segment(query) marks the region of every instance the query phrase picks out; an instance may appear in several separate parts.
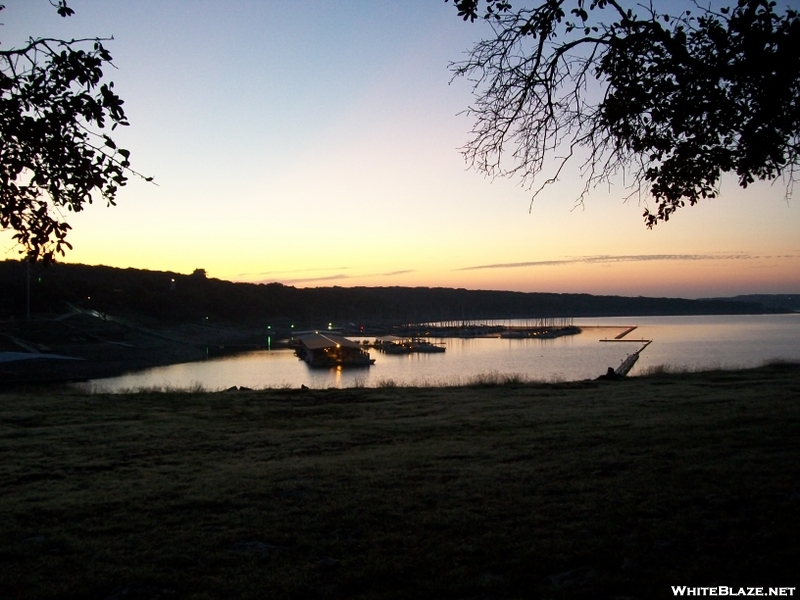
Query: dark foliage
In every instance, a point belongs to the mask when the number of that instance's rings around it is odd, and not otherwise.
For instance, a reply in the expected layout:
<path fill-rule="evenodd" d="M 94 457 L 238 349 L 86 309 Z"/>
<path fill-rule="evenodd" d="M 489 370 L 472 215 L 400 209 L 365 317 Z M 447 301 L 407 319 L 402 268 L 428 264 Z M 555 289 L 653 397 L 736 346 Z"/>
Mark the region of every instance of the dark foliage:
<path fill-rule="evenodd" d="M 163 322 L 191 322 L 197 324 L 267 326 L 283 331 L 325 327 L 329 322 L 352 329 L 363 325 L 371 328 L 409 323 L 487 319 L 702 314 L 750 314 L 765 311 L 764 298 L 738 302 L 723 299 L 703 300 L 548 293 L 534 293 L 418 287 L 330 287 L 302 289 L 275 283 L 264 284 L 236 283 L 205 277 L 197 273 L 186 275 L 176 273 L 57 263 L 46 268 L 30 267 L 31 310 L 34 314 L 55 316 L 69 311 L 68 304 L 118 317 L 147 318 Z M 23 318 L 26 311 L 26 264 L 14 261 L 2 261 L 0 265 L 0 319 Z M 768 307 L 767 312 L 787 310 L 788 302 Z"/>
<path fill-rule="evenodd" d="M 545 161 L 556 161 L 556 173 L 537 186 L 536 193 L 557 179 L 565 164 L 577 154 L 589 154 L 581 166 L 585 184 L 579 203 L 591 188 L 621 174 L 627 177 L 631 195 L 655 200 L 656 210 L 643 212 L 648 227 L 667 220 L 679 207 L 716 196 L 721 174 L 734 172 L 743 188 L 757 180 L 786 179 L 788 195 L 794 182 L 800 136 L 800 17 L 794 9 L 781 14 L 770 0 L 740 0 L 732 7 L 712 7 L 667 14 L 653 4 L 603 0 L 540 0 L 513 7 L 502 0 L 454 0 L 460 17 L 473 21 L 480 17 L 491 21 L 496 35 L 475 45 L 466 61 L 453 65 L 454 73 L 472 78 L 477 99 L 468 112 L 476 122 L 464 154 L 473 167 L 490 175 L 517 175 L 530 185 L 546 168 Z"/>
<path fill-rule="evenodd" d="M 114 206 L 119 187 L 124 186 L 131 171 L 128 150 L 119 147 L 103 130 L 109 125 L 112 130 L 119 125 L 128 125 L 121 98 L 113 91 L 113 82 L 103 83 L 103 68 L 111 63 L 112 58 L 100 39 L 62 40 L 32 37 L 24 47 L 0 51 L 0 227 L 15 231 L 13 238 L 20 244 L 31 260 L 41 259 L 47 264 L 71 246 L 66 237 L 70 227 L 61 211 L 79 212 L 97 196 Z M 62 0 L 51 2 L 63 18 L 75 12 Z"/>

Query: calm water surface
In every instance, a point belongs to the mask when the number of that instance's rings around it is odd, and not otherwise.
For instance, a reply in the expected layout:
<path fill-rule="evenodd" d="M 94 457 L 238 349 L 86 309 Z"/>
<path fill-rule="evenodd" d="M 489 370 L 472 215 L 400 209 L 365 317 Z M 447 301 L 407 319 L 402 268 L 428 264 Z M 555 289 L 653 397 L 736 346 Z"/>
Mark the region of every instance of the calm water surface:
<path fill-rule="evenodd" d="M 583 328 L 582 334 L 549 340 L 503 339 L 497 338 L 445 339 L 447 352 L 439 354 L 387 355 L 374 350 L 370 351 L 376 362 L 372 367 L 352 369 L 311 369 L 290 350 L 259 351 L 236 356 L 155 368 L 114 378 L 90 381 L 94 389 L 114 391 L 145 387 L 189 387 L 199 385 L 212 390 L 241 386 L 253 388 L 272 387 L 298 387 L 302 384 L 314 388 L 366 386 L 375 388 L 389 381 L 402 385 L 465 383 L 485 373 L 518 374 L 530 379 L 549 381 L 566 381 L 593 378 L 618 365 L 629 354 L 643 345 L 635 342 L 607 342 L 628 327 L 637 326 L 625 339 L 653 339 L 630 374 L 635 375 L 650 367 L 664 364 L 686 368 L 753 367 L 773 359 L 800 360 L 800 314 L 786 315 L 600 318 L 576 320 L 575 324 Z"/>

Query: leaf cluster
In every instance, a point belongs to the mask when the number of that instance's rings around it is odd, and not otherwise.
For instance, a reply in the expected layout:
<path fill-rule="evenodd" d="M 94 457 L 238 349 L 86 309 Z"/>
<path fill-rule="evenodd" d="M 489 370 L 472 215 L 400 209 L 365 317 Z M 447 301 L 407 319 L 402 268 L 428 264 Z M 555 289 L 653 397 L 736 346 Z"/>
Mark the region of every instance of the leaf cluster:
<path fill-rule="evenodd" d="M 65 239 L 70 228 L 62 211 L 79 212 L 97 196 L 114 206 L 119 188 L 125 185 L 130 172 L 130 151 L 119 147 L 103 130 L 128 125 L 122 99 L 115 93 L 113 82 L 104 83 L 104 69 L 113 60 L 101 39 L 62 40 L 32 37 L 24 47 L 0 51 L 0 221 L 0 227 L 15 230 L 13 237 L 31 260 L 42 259 L 46 264 L 73 246 Z M 64 0 L 52 3 L 62 17 L 73 13 Z"/>
<path fill-rule="evenodd" d="M 493 25 L 495 36 L 476 44 L 465 61 L 451 65 L 455 75 L 472 79 L 477 102 L 466 111 L 474 117 L 473 138 L 463 150 L 472 166 L 490 175 L 519 175 L 530 184 L 544 170 L 545 160 L 566 149 L 557 161 L 556 175 L 541 183 L 535 193 L 557 180 L 565 164 L 580 151 L 589 155 L 582 164 L 584 187 L 579 203 L 591 187 L 624 173 L 634 196 L 654 199 L 657 209 L 643 212 L 648 227 L 667 220 L 679 207 L 716 196 L 721 174 L 735 172 L 741 186 L 785 176 L 790 194 L 798 161 L 800 118 L 800 16 L 793 9 L 779 15 L 774 1 L 740 0 L 732 7 L 702 8 L 667 15 L 655 6 L 612 0 L 545 0 L 512 9 L 508 2 L 487 1 L 483 17 Z M 463 19 L 476 19 L 480 3 L 476 0 L 455 2 Z"/>
<path fill-rule="evenodd" d="M 458 15 L 465 21 L 469 21 L 474 22 L 478 17 L 480 6 L 480 0 L 454 0 L 454 4 L 458 11 Z M 509 2 L 502 0 L 486 0 L 484 7 L 484 13 L 483 18 L 486 19 L 497 17 L 502 13 L 507 12 L 512 8 Z"/>

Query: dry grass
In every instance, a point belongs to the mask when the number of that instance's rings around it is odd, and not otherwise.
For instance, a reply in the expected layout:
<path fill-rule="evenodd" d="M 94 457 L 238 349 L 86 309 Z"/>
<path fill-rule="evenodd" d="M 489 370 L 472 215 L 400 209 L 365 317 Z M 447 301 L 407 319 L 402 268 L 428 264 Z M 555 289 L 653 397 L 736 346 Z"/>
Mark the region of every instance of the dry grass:
<path fill-rule="evenodd" d="M 741 367 L 727 366 L 719 365 L 698 367 L 690 365 L 679 365 L 666 363 L 655 365 L 639 370 L 636 375 L 638 377 L 647 377 L 671 374 L 672 375 L 692 373 L 698 373 L 718 371 L 732 371 L 741 370 Z M 763 362 L 764 367 L 800 366 L 800 362 L 788 359 L 780 358 L 775 358 Z"/>
<path fill-rule="evenodd" d="M 481 382 L 462 387 L 239 391 L 235 393 L 155 393 L 91 395 L 64 392 L 0 394 L 0 599 L 265 598 L 672 598 L 669 585 L 796 586 L 800 529 L 800 365 L 773 365 L 755 370 L 654 376 L 611 382 L 532 384 L 520 381 Z"/>

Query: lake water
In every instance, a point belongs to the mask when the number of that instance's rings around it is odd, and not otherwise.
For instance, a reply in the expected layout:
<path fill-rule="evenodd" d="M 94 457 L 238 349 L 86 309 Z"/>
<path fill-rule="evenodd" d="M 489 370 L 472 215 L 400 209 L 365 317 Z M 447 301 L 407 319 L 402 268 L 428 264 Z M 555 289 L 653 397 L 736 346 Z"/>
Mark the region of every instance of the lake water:
<path fill-rule="evenodd" d="M 774 359 L 800 361 L 800 314 L 785 315 L 600 318 L 575 320 L 575 325 L 583 328 L 582 334 L 547 340 L 484 338 L 463 339 L 451 338 L 443 340 L 448 351 L 437 354 L 386 355 L 376 350 L 370 351 L 376 362 L 372 367 L 349 369 L 311 369 L 288 349 L 265 350 L 229 357 L 160 367 L 116 377 L 89 382 L 93 389 L 113 392 L 137 388 L 202 386 L 213 391 L 239 385 L 251 388 L 305 386 L 316 388 L 364 386 L 377 387 L 392 382 L 401 385 L 444 384 L 466 383 L 477 376 L 491 373 L 520 375 L 525 378 L 543 381 L 566 381 L 593 378 L 618 365 L 629 354 L 639 349 L 643 343 L 609 341 L 628 327 L 637 326 L 624 340 L 650 339 L 654 341 L 643 351 L 630 376 L 661 364 L 692 369 L 754 367 Z"/>

